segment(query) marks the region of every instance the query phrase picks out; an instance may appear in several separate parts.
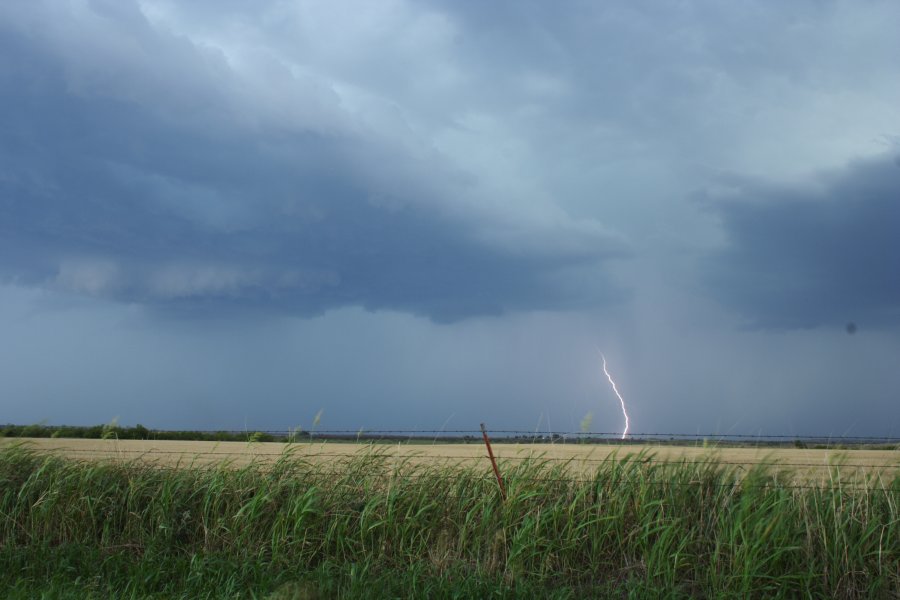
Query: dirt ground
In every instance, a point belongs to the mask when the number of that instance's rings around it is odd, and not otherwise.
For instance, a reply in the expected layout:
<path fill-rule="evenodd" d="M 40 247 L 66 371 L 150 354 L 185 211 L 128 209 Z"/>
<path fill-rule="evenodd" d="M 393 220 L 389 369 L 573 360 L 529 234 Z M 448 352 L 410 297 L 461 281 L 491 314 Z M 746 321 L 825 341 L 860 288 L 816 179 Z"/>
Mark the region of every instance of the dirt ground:
<path fill-rule="evenodd" d="M 273 462 L 288 452 L 297 457 L 313 461 L 338 461 L 375 451 L 394 460 L 460 465 L 490 468 L 485 447 L 481 444 L 409 444 L 320 442 L 287 444 L 273 443 L 62 439 L 31 438 L 22 439 L 0 439 L 0 446 L 21 443 L 35 450 L 85 460 L 141 461 L 166 466 L 192 467 L 224 463 L 239 467 L 253 462 L 262 463 Z M 639 445 L 537 444 L 494 443 L 494 454 L 505 469 L 527 458 L 545 459 L 552 464 L 563 464 L 574 474 L 587 474 L 604 462 L 630 454 L 644 453 L 644 457 L 657 461 L 681 461 L 696 462 L 715 459 L 722 463 L 747 468 L 761 463 L 772 464 L 774 469 L 801 475 L 805 479 L 828 480 L 835 476 L 834 466 L 839 466 L 841 479 L 847 481 L 869 476 L 879 476 L 887 482 L 900 472 L 900 450 L 757 448 L 706 448 L 697 446 Z"/>

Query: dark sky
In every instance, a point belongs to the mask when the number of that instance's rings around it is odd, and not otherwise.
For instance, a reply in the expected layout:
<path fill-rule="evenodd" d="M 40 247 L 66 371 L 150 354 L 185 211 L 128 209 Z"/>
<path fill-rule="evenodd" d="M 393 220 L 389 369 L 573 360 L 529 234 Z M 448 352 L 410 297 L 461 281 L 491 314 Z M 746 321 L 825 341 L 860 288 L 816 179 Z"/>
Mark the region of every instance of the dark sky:
<path fill-rule="evenodd" d="M 602 350 L 630 409 L 632 432 L 900 435 L 900 35 L 900 6 L 892 2 L 531 2 L 212 2 L 32 0 L 0 4 L 0 422 L 96 423 L 112 420 L 169 428 L 281 429 L 309 425 L 322 409 L 321 429 L 474 428 L 483 420 L 495 428 L 575 430 L 588 412 L 597 431 L 621 431 L 623 416 L 599 365 Z"/>

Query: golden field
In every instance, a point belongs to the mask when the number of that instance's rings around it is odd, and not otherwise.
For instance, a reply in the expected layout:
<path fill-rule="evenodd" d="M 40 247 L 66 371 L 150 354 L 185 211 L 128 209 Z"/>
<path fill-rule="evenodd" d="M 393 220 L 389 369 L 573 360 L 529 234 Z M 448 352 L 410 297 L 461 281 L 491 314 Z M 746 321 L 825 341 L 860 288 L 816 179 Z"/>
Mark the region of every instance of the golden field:
<path fill-rule="evenodd" d="M 253 463 L 271 463 L 288 454 L 297 459 L 340 463 L 354 457 L 376 453 L 391 461 L 407 461 L 437 465 L 482 466 L 489 472 L 490 468 L 485 447 L 479 443 L 355 443 L 328 441 L 281 443 L 92 439 L 7 438 L 0 440 L 0 445 L 21 444 L 38 451 L 80 460 L 138 461 L 169 467 L 195 467 L 226 463 L 238 467 Z M 838 474 L 846 481 L 873 476 L 892 478 L 900 469 L 900 450 L 842 449 L 805 449 L 762 447 L 714 447 L 659 445 L 581 444 L 574 443 L 536 444 L 499 442 L 492 445 L 501 467 L 528 459 L 538 459 L 565 466 L 572 476 L 586 476 L 602 463 L 629 455 L 644 453 L 646 460 L 700 462 L 715 461 L 744 471 L 762 463 L 768 465 L 776 472 L 796 474 L 806 480 L 828 481 Z"/>

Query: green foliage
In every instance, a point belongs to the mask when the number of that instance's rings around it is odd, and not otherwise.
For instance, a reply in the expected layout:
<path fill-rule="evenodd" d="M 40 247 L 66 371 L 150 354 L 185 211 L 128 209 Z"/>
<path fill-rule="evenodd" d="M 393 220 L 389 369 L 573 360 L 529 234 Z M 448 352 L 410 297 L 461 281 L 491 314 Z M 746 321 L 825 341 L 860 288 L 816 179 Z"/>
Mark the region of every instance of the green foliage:
<path fill-rule="evenodd" d="M 151 430 L 140 424 L 130 427 L 122 427 L 114 420 L 107 425 L 83 426 L 12 425 L 0 426 L 0 437 L 56 438 L 142 440 L 214 441 L 248 441 L 247 433 L 222 431 L 217 432 L 185 431 L 167 431 Z M 281 441 L 277 437 L 269 433 L 256 432 L 257 441 Z"/>
<path fill-rule="evenodd" d="M 270 442 L 275 441 L 274 436 L 263 432 L 256 431 L 251 434 L 247 435 L 247 441 L 251 443 Z"/>
<path fill-rule="evenodd" d="M 580 422 L 580 426 L 581 432 L 585 434 L 590 432 L 591 427 L 593 419 L 593 414 L 589 411 Z"/>
<path fill-rule="evenodd" d="M 831 487 L 788 487 L 762 467 L 744 475 L 721 463 L 662 463 L 640 455 L 603 463 L 589 479 L 573 480 L 565 465 L 537 460 L 501 463 L 509 498 L 502 502 L 493 480 L 482 470 L 393 463 L 376 451 L 365 457 L 326 464 L 305 460 L 302 445 L 291 445 L 276 465 L 226 466 L 169 470 L 140 463 L 86 463 L 41 455 L 17 446 L 0 450 L 0 597 L 266 597 L 280 598 L 351 597 L 655 597 L 897 597 L 900 587 L 900 480 L 842 484 L 838 472 Z"/>
<path fill-rule="evenodd" d="M 288 429 L 288 433 L 285 441 L 288 443 L 295 443 L 299 440 L 300 436 L 303 432 L 301 426 L 296 426 L 298 427 Z"/>
<path fill-rule="evenodd" d="M 101 439 L 107 440 L 108 439 L 119 439 L 118 432 L 119 429 L 118 424 L 118 417 L 113 418 L 109 424 L 103 426 L 101 435 Z"/>

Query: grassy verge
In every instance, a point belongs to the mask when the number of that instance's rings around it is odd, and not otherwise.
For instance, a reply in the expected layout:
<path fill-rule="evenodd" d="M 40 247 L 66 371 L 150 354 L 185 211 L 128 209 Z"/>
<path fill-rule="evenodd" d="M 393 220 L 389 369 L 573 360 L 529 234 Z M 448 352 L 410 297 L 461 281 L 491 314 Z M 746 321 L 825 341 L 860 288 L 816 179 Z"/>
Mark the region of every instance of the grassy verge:
<path fill-rule="evenodd" d="M 504 465 L 509 496 L 503 503 L 485 470 L 437 468 L 410 463 L 391 466 L 377 454 L 324 466 L 304 461 L 300 449 L 272 466 L 166 469 L 134 463 L 88 463 L 38 455 L 20 447 L 0 450 L 0 594 L 4 597 L 314 598 L 343 597 L 650 597 L 900 597 L 900 479 L 842 482 L 837 470 L 831 487 L 791 487 L 782 483 L 784 475 L 758 469 L 746 475 L 720 463 L 661 463 L 638 456 L 602 464 L 591 478 L 572 480 L 563 466 L 535 461 Z"/>

